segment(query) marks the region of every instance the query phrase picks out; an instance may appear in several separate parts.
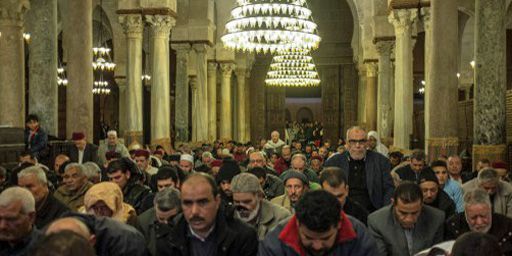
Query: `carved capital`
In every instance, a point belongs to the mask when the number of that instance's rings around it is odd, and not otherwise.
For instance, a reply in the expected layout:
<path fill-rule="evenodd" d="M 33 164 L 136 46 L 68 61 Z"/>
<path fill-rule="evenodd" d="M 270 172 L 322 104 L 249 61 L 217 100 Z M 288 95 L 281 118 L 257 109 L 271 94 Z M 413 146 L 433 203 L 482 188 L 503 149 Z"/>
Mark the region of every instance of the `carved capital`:
<path fill-rule="evenodd" d="M 195 51 L 199 54 L 206 54 L 207 48 L 208 50 L 208 45 L 206 44 L 193 44 L 193 46 L 192 46 Z"/>
<path fill-rule="evenodd" d="M 24 15 L 28 9 L 30 9 L 30 0 L 0 0 L 0 24 L 6 24 L 10 25 L 23 26 Z"/>
<path fill-rule="evenodd" d="M 429 7 L 423 7 L 425 8 L 421 8 L 421 18 L 423 22 L 425 31 L 430 30 L 431 28 L 431 8 Z"/>
<path fill-rule="evenodd" d="M 241 78 L 245 79 L 247 69 L 245 68 L 236 68 L 235 71 L 234 70 L 236 76 L 240 79 L 243 79 Z"/>
<path fill-rule="evenodd" d="M 380 56 L 390 56 L 391 54 L 391 52 L 394 46 L 394 41 L 380 41 L 376 43 L 376 49 Z"/>
<path fill-rule="evenodd" d="M 220 66 L 221 71 L 223 76 L 226 77 L 231 77 L 233 71 L 235 67 L 235 64 L 231 63 L 221 63 Z"/>
<path fill-rule="evenodd" d="M 170 33 L 171 29 L 175 26 L 176 22 L 175 18 L 172 17 L 167 15 L 146 15 L 146 20 L 151 26 L 152 31 L 154 37 L 165 38 L 169 38 Z"/>
<path fill-rule="evenodd" d="M 392 10 L 389 16 L 388 17 L 388 21 L 394 26 L 396 35 L 402 35 L 407 32 L 409 32 L 410 33 L 412 29 L 412 25 L 417 17 L 417 10 L 415 9 L 400 9 L 396 10 Z"/>
<path fill-rule="evenodd" d="M 216 62 L 209 61 L 207 65 L 207 69 L 208 75 L 214 75 L 212 74 L 216 73 L 218 65 Z"/>
<path fill-rule="evenodd" d="M 197 82 L 198 84 L 197 77 L 198 76 L 193 75 L 195 76 L 189 76 L 189 84 L 192 90 L 193 91 L 195 92 L 197 88 Z"/>
<path fill-rule="evenodd" d="M 119 21 L 123 28 L 124 32 L 128 38 L 142 38 L 143 28 L 144 30 L 144 24 L 142 20 L 142 16 L 137 14 L 131 14 L 127 15 L 120 15 L 119 17 Z"/>
<path fill-rule="evenodd" d="M 366 66 L 366 73 L 367 77 L 376 77 L 377 75 L 377 63 L 375 62 L 369 62 L 365 64 Z"/>

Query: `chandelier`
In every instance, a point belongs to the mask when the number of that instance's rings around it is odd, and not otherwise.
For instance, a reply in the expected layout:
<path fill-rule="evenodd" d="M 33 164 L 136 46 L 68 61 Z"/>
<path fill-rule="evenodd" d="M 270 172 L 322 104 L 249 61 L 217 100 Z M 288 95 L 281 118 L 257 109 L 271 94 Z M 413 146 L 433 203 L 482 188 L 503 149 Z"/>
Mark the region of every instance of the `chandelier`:
<path fill-rule="evenodd" d="M 320 80 L 314 63 L 309 51 L 304 49 L 294 49 L 290 50 L 282 51 L 275 56 L 274 56 L 267 75 L 265 82 L 267 86 L 298 87 L 311 87 L 320 85 Z"/>
<path fill-rule="evenodd" d="M 106 95 L 110 94 L 111 90 L 108 81 L 104 80 L 103 75 L 101 75 L 99 79 L 100 80 L 95 80 L 93 85 L 93 94 L 102 94 Z"/>
<path fill-rule="evenodd" d="M 59 63 L 59 65 L 57 69 L 57 82 L 58 86 L 67 86 L 68 84 L 68 79 L 66 77 L 66 72 L 63 65 Z"/>
<path fill-rule="evenodd" d="M 293 48 L 301 48 L 310 50 L 318 48 L 319 43 L 322 39 L 318 36 L 317 25 L 313 20 L 311 15 L 311 11 L 307 6 L 306 0 L 237 0 L 237 5 L 231 12 L 231 20 L 226 23 L 226 34 L 221 39 L 226 48 L 251 52 L 270 52 L 272 53 Z"/>
<path fill-rule="evenodd" d="M 96 47 L 93 47 L 93 61 L 92 65 L 94 73 L 93 94 L 110 94 L 110 87 L 108 82 L 104 78 L 107 72 L 113 72 L 115 68 L 116 64 L 113 62 L 110 54 L 111 50 L 103 39 L 103 11 L 100 11 L 100 17 L 99 19 L 100 23 L 98 31 L 99 31 L 99 40 Z M 100 2 L 100 7 L 102 7 L 102 0 Z"/>

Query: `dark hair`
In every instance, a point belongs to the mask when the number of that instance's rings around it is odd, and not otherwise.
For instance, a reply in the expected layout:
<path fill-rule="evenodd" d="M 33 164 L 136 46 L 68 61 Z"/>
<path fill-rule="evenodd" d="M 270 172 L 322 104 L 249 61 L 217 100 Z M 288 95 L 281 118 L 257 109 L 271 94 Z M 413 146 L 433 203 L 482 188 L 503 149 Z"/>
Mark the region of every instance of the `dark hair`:
<path fill-rule="evenodd" d="M 485 158 L 481 159 L 477 162 L 485 163 L 483 164 L 489 164 L 490 166 L 491 163 L 489 159 Z"/>
<path fill-rule="evenodd" d="M 7 172 L 6 168 L 5 168 L 2 166 L 0 166 L 0 178 L 6 178 L 7 180 Z"/>
<path fill-rule="evenodd" d="M 187 178 L 184 180 L 183 184 L 184 184 L 190 179 L 196 177 L 200 177 L 207 181 L 211 188 L 213 196 L 216 197 L 219 193 L 219 191 L 216 183 L 214 178 L 209 174 L 201 172 L 194 172 L 196 173 L 189 174 Z"/>
<path fill-rule="evenodd" d="M 397 204 L 399 200 L 406 204 L 413 203 L 419 201 L 423 202 L 423 194 L 420 187 L 415 183 L 408 181 L 404 181 L 395 189 L 393 197 L 395 206 Z"/>
<path fill-rule="evenodd" d="M 24 150 L 26 151 L 22 151 L 19 156 L 21 157 L 25 157 L 28 156 L 32 159 L 34 159 L 34 154 L 29 150 Z"/>
<path fill-rule="evenodd" d="M 296 217 L 300 225 L 305 225 L 310 230 L 317 232 L 323 232 L 327 231 L 331 228 L 337 226 L 340 220 L 340 213 L 342 209 L 341 205 L 336 197 L 327 191 L 321 190 L 317 190 L 315 191 L 307 192 L 298 202 L 295 207 Z"/>
<path fill-rule="evenodd" d="M 121 170 L 123 173 L 130 172 L 131 175 L 129 180 L 138 180 L 144 177 L 143 173 L 139 170 L 136 164 L 130 159 L 126 157 L 122 157 L 122 158 L 110 162 L 107 168 L 107 174 L 111 174 L 119 170 Z"/>
<path fill-rule="evenodd" d="M 65 169 L 67 166 L 68 165 L 72 163 L 71 160 L 68 160 L 64 162 L 59 166 L 58 173 L 63 174 L 65 170 Z"/>
<path fill-rule="evenodd" d="M 394 151 L 390 153 L 389 152 L 389 157 L 392 158 L 397 158 L 401 160 L 402 160 L 403 156 L 404 155 L 400 152 L 398 151 Z"/>
<path fill-rule="evenodd" d="M 499 245 L 497 240 L 492 236 L 488 234 L 484 233 L 474 232 L 469 232 L 462 235 L 458 238 L 453 246 L 451 253 L 452 256 L 468 256 L 477 255 L 494 256 L 498 256 L 502 255 L 502 251 Z"/>
<path fill-rule="evenodd" d="M 341 185 L 345 185 L 347 184 L 347 180 L 341 168 L 337 167 L 327 167 L 323 169 L 323 170 L 320 174 L 320 185 L 324 186 L 323 185 L 324 181 L 325 182 L 331 187 L 338 187 Z"/>
<path fill-rule="evenodd" d="M 34 249 L 31 254 L 35 256 L 92 256 L 96 255 L 94 249 L 85 238 L 79 235 L 74 232 L 68 230 L 64 230 L 56 233 L 53 233 L 42 238 L 42 239 Z"/>
<path fill-rule="evenodd" d="M 160 167 L 155 175 L 156 180 L 163 180 L 171 178 L 174 183 L 177 183 L 179 179 L 178 178 L 178 173 L 175 167 L 168 165 L 164 165 Z"/>
<path fill-rule="evenodd" d="M 425 159 L 425 153 L 423 151 L 419 150 L 414 150 L 411 155 L 410 158 L 411 160 L 414 159 L 418 161 L 424 161 Z"/>
<path fill-rule="evenodd" d="M 249 169 L 247 172 L 255 175 L 256 177 L 266 179 L 267 174 L 265 169 L 261 167 L 256 167 Z"/>
<path fill-rule="evenodd" d="M 433 161 L 430 165 L 431 168 L 438 167 L 442 167 L 447 168 L 447 165 L 445 161 L 441 160 L 437 160 Z"/>
<path fill-rule="evenodd" d="M 26 122 L 24 123 L 27 123 L 31 121 L 34 121 L 39 122 L 39 119 L 37 115 L 35 114 L 29 114 L 26 119 Z"/>

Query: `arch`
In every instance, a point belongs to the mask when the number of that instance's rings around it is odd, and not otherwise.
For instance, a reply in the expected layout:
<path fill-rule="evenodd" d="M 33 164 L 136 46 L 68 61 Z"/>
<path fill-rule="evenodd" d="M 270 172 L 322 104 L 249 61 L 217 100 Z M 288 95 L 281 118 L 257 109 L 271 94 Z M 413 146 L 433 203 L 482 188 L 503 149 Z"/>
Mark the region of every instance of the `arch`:
<path fill-rule="evenodd" d="M 314 115 L 312 110 L 308 107 L 302 107 L 297 111 L 296 116 L 296 120 L 299 122 L 313 122 L 314 118 Z"/>
<path fill-rule="evenodd" d="M 360 41 L 361 30 L 360 23 L 363 19 L 362 15 L 362 11 L 359 11 L 357 3 L 359 3 L 363 1 L 350 0 L 346 0 L 347 3 L 351 11 L 353 20 L 353 33 L 351 42 L 351 46 L 353 50 L 353 58 L 355 62 L 357 62 L 360 55 L 362 56 L 362 52 L 361 54 L 362 49 Z"/>
<path fill-rule="evenodd" d="M 112 26 L 110 22 L 109 18 L 102 6 L 98 5 L 94 8 L 93 13 L 93 44 L 100 43 L 102 44 L 109 40 L 112 40 L 113 38 Z M 99 36 L 101 33 L 101 41 L 99 37 Z"/>

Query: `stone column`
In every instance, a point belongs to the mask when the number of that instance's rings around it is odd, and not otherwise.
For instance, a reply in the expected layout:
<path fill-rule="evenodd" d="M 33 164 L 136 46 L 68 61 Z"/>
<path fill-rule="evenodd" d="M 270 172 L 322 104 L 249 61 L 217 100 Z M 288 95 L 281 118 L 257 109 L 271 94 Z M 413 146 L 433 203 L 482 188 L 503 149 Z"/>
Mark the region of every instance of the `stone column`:
<path fill-rule="evenodd" d="M 187 67 L 188 65 L 188 57 L 191 46 L 188 44 L 173 44 L 172 47 L 176 52 L 177 56 L 176 79 L 175 110 L 175 130 L 176 134 L 175 138 L 177 143 L 187 142 L 190 140 L 189 127 L 189 87 Z"/>
<path fill-rule="evenodd" d="M 476 0 L 475 8 L 476 12 L 475 31 L 475 74 L 474 107 L 474 131 L 473 160 L 476 161 L 484 157 L 490 160 L 506 160 L 505 130 L 506 124 L 505 120 L 506 100 L 506 64 L 505 60 L 506 52 L 506 38 L 505 21 L 506 1 L 480 0 Z"/>
<path fill-rule="evenodd" d="M 357 97 L 358 97 L 357 110 L 358 115 L 357 117 L 359 125 L 364 125 L 366 121 L 366 109 L 365 105 L 366 85 L 366 69 L 361 66 L 359 66 L 358 73 L 359 77 Z"/>
<path fill-rule="evenodd" d="M 57 0 L 32 1 L 30 10 L 28 13 L 26 22 L 30 25 L 31 42 L 28 48 L 30 53 L 29 64 L 29 113 L 33 113 L 39 116 L 42 126 L 50 135 L 58 135 L 58 109 L 57 60 L 58 53 L 57 30 Z"/>
<path fill-rule="evenodd" d="M 377 64 L 374 62 L 367 62 L 366 65 L 366 92 L 365 97 L 366 119 L 365 117 L 366 123 L 366 127 L 368 131 L 372 130 L 376 130 L 377 118 Z"/>
<path fill-rule="evenodd" d="M 169 73 L 170 69 L 169 64 L 169 38 L 171 29 L 175 24 L 175 18 L 165 15 L 149 15 L 145 18 L 151 26 L 152 38 L 152 77 L 151 100 L 151 145 L 162 145 L 166 151 L 170 152 L 171 147 L 170 134 L 170 88 Z"/>
<path fill-rule="evenodd" d="M 380 41 L 376 43 L 376 47 L 379 54 L 378 68 L 377 111 L 377 131 L 379 135 L 383 141 L 388 141 L 391 136 L 391 127 L 390 116 L 391 104 L 390 100 L 391 82 L 392 66 L 390 57 L 394 42 L 390 41 Z"/>
<path fill-rule="evenodd" d="M 142 82 L 141 78 L 142 74 L 142 50 L 143 32 L 144 26 L 141 15 L 135 14 L 128 15 L 123 15 L 119 16 L 119 21 L 123 27 L 126 38 L 127 59 L 126 68 L 126 72 L 127 76 L 126 81 L 126 88 L 123 93 L 119 92 L 121 97 L 124 93 L 124 100 L 125 104 L 123 108 L 126 116 L 125 121 L 125 128 L 124 137 L 126 145 L 137 144 L 143 144 L 143 125 Z M 120 111 L 120 120 L 124 119 Z"/>
<path fill-rule="evenodd" d="M 413 43 L 411 38 L 412 34 L 412 26 L 417 14 L 417 10 L 413 9 L 401 9 L 397 10 L 392 10 L 388 20 L 394 25 L 396 37 L 395 58 L 396 67 L 395 70 L 395 92 L 394 137 L 394 147 L 402 149 L 409 149 L 410 145 L 410 137 L 413 131 L 413 76 L 412 61 Z"/>
<path fill-rule="evenodd" d="M 217 131 L 217 93 L 216 89 L 217 83 L 217 69 L 218 63 L 211 61 L 207 63 L 208 89 L 208 100 L 207 104 L 208 112 L 208 141 L 212 142 L 218 138 Z"/>
<path fill-rule="evenodd" d="M 235 72 L 237 79 L 237 83 L 238 87 L 237 94 L 238 104 L 236 107 L 238 108 L 237 125 L 238 129 L 237 140 L 245 143 L 247 129 L 246 128 L 247 121 L 246 118 L 245 102 L 246 94 L 246 69 L 237 68 Z"/>
<path fill-rule="evenodd" d="M 222 74 L 221 91 L 221 115 L 220 138 L 223 139 L 232 139 L 233 137 L 232 128 L 233 130 L 232 121 L 232 111 L 231 88 L 231 79 L 232 73 L 236 65 L 232 63 L 221 63 L 220 66 Z"/>
<path fill-rule="evenodd" d="M 63 27 L 64 45 L 66 45 L 67 55 L 67 72 L 69 84 L 67 87 L 66 119 L 67 137 L 70 138 L 73 132 L 80 131 L 84 132 L 88 140 L 92 141 L 93 137 L 93 95 L 92 91 L 93 85 L 93 70 L 91 66 L 93 57 L 92 48 L 92 0 L 83 0 L 65 4 L 63 20 Z"/>
<path fill-rule="evenodd" d="M 431 93 L 429 89 L 432 82 L 431 79 L 430 72 L 429 72 L 432 64 L 431 55 L 431 47 L 433 47 L 432 36 L 431 7 L 425 7 L 421 9 L 421 18 L 424 26 L 425 36 L 425 48 L 424 52 L 425 56 L 424 61 L 424 76 L 425 86 L 424 103 L 424 107 L 425 137 L 425 152 L 428 153 L 429 143 L 428 144 L 430 133 L 429 134 L 430 127 L 430 121 L 429 123 L 430 115 L 428 112 L 430 102 L 429 97 Z M 429 154 L 429 160 L 432 158 Z"/>
<path fill-rule="evenodd" d="M 192 136 L 191 140 L 194 142 L 198 142 L 198 130 L 201 127 L 197 125 L 198 114 L 199 110 L 197 110 L 198 108 L 199 95 L 198 94 L 198 82 L 197 77 L 198 76 L 194 75 L 189 77 L 189 82 L 190 90 L 192 97 L 191 96 L 192 104 L 192 110 L 193 110 L 191 114 L 192 130 Z"/>
<path fill-rule="evenodd" d="M 25 126 L 25 75 L 23 29 L 24 15 L 30 5 L 29 0 L 21 1 L 0 1 L 0 33 L 1 31 L 0 41 L 0 101 L 2 105 L 0 113 L 0 125 L 7 125 L 22 128 Z"/>
<path fill-rule="evenodd" d="M 246 86 L 245 99 L 245 103 L 246 123 L 245 121 L 246 127 L 246 136 L 243 141 L 246 142 L 252 141 L 251 140 L 251 103 L 250 82 L 251 72 L 252 66 L 251 68 L 247 68 L 246 73 L 246 83 L 245 81 Z"/>
<path fill-rule="evenodd" d="M 193 47 L 196 53 L 197 86 L 198 100 L 196 103 L 197 108 L 193 106 L 193 110 L 197 113 L 197 118 L 195 124 L 197 127 L 197 141 L 204 142 L 208 141 L 208 102 L 207 67 L 207 53 L 206 55 L 207 45 L 205 44 L 194 44 Z"/>
<path fill-rule="evenodd" d="M 117 77 L 119 78 L 115 78 L 116 82 L 119 92 L 119 100 L 118 104 L 119 112 L 119 124 L 118 133 L 124 135 L 126 130 L 127 124 L 127 118 L 128 116 L 127 111 L 127 107 L 128 107 L 126 102 L 127 86 L 126 78 L 122 77 Z M 124 141 L 126 145 L 129 145 L 126 140 L 124 137 Z"/>

